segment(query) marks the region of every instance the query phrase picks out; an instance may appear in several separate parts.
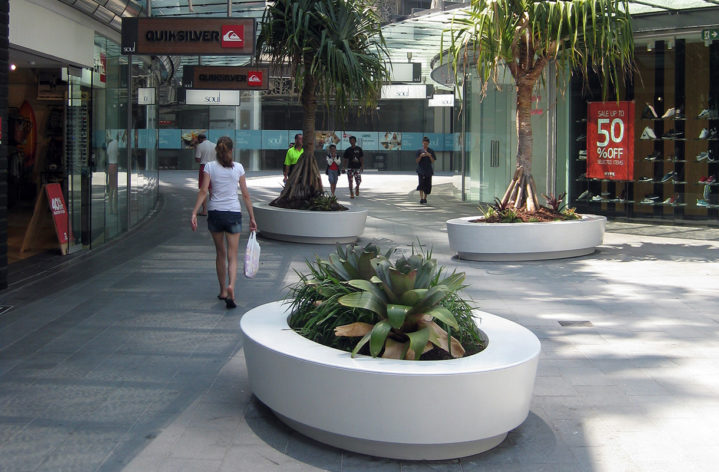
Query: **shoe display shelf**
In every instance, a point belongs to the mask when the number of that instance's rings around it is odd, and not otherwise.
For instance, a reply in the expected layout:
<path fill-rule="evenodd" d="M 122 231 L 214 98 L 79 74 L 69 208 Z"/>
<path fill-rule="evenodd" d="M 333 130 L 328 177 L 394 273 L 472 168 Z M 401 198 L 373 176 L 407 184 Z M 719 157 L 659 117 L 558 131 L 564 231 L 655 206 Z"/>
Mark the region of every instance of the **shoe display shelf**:
<path fill-rule="evenodd" d="M 707 107 L 702 109 L 696 116 L 697 127 L 702 129 L 692 141 L 695 153 L 691 154 L 696 156 L 692 163 L 696 171 L 694 175 L 701 175 L 708 176 L 713 180 L 707 180 L 707 177 L 703 177 L 696 182 L 692 182 L 692 186 L 696 189 L 696 198 L 690 201 L 698 208 L 704 208 L 708 210 L 707 217 L 719 217 L 719 182 L 716 181 L 716 177 L 719 173 L 719 109 L 716 96 Z"/>

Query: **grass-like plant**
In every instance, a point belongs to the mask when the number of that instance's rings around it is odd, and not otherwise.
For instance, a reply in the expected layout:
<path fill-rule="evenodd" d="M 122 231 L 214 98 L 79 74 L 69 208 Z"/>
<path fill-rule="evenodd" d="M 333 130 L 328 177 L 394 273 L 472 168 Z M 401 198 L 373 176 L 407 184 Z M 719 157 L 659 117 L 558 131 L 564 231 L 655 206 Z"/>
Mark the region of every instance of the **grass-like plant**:
<path fill-rule="evenodd" d="M 485 341 L 474 322 L 472 308 L 458 293 L 463 287 L 464 273 L 455 273 L 445 276 L 443 267 L 438 267 L 430 252 L 415 252 L 414 247 L 410 256 L 401 256 L 391 262 L 392 250 L 382 255 L 377 247 L 371 244 L 361 248 L 354 246 L 340 247 L 325 260 L 317 259 L 308 263 L 309 275 L 299 274 L 301 280 L 291 287 L 291 307 L 290 326 L 304 336 L 322 344 L 352 352 L 353 356 L 360 352 L 382 357 L 404 359 L 435 359 L 457 357 L 478 352 L 485 347 Z"/>

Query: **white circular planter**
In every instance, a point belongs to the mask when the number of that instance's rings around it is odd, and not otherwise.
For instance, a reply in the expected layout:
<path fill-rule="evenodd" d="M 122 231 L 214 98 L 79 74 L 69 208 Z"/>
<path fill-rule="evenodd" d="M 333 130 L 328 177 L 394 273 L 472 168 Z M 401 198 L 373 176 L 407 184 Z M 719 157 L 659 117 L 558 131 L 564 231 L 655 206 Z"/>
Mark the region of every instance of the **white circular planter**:
<path fill-rule="evenodd" d="M 471 222 L 483 218 L 479 216 L 451 219 L 446 222 L 449 240 L 450 249 L 456 253 L 460 259 L 483 261 L 518 261 L 552 259 L 581 256 L 594 252 L 596 247 L 602 244 L 607 217 L 595 215 L 582 215 L 581 219 L 551 222 L 513 223 L 493 223 Z"/>
<path fill-rule="evenodd" d="M 288 305 L 276 301 L 250 310 L 241 320 L 244 350 L 251 391 L 283 421 L 296 430 L 319 441 L 344 449 L 375 456 L 414 460 L 436 460 L 469 456 L 485 451 L 501 443 L 508 432 L 522 423 L 528 415 L 541 343 L 532 332 L 514 322 L 477 310 L 477 324 L 489 340 L 487 348 L 478 354 L 458 359 L 435 361 L 404 361 L 359 356 L 351 358 L 350 353 L 320 345 L 297 334 L 287 326 Z"/>
<path fill-rule="evenodd" d="M 350 209 L 346 211 L 314 211 L 287 209 L 271 206 L 267 203 L 253 203 L 253 210 L 260 234 L 267 238 L 291 242 L 323 244 L 350 243 L 355 242 L 364 230 L 367 214 L 367 210 Z"/>

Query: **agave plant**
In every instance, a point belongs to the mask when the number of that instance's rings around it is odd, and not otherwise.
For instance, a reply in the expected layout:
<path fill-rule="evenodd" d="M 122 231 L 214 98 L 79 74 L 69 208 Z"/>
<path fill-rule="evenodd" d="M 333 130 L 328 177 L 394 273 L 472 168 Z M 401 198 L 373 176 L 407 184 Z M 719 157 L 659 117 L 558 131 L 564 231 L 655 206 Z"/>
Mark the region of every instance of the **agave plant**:
<path fill-rule="evenodd" d="M 464 273 L 454 273 L 445 277 L 430 253 L 413 253 L 408 257 L 399 257 L 393 264 L 390 260 L 392 249 L 383 255 L 375 245 L 369 245 L 361 249 L 352 246 L 345 248 L 340 247 L 326 260 L 317 259 L 314 264 L 308 263 L 310 276 L 300 274 L 300 281 L 291 288 L 293 297 L 290 326 L 304 336 L 323 344 L 350 351 L 354 357 L 366 344 L 372 356 L 419 359 L 422 354 L 437 347 L 452 357 L 461 357 L 466 353 L 465 345 L 473 353 L 483 349 L 483 339 L 476 328 L 469 305 L 458 294 L 464 280 Z"/>
<path fill-rule="evenodd" d="M 369 281 L 360 279 L 350 280 L 349 285 L 362 290 L 338 298 L 339 303 L 345 306 L 368 310 L 376 314 L 380 320 L 373 324 L 359 321 L 335 328 L 336 336 L 362 337 L 352 352 L 353 356 L 368 342 L 370 353 L 374 358 L 382 353 L 382 357 L 404 359 L 408 357 L 416 359 L 436 346 L 446 351 L 453 357 L 463 357 L 465 350 L 460 342 L 436 323 L 435 319 L 454 329 L 460 328 L 452 312 L 440 305 L 441 301 L 461 288 L 464 277 L 464 273 L 454 273 L 431 287 L 430 283 L 436 270 L 436 261 L 424 258 L 421 254 L 414 254 L 408 258 L 401 258 L 393 266 L 389 260 L 376 258 L 371 261 L 376 274 Z"/>

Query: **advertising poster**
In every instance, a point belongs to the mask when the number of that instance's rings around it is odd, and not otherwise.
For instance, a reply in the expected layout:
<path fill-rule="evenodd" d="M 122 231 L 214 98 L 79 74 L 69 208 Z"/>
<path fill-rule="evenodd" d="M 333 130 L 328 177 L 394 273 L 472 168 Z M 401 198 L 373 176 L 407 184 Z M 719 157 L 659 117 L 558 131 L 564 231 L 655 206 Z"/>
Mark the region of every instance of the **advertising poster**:
<path fill-rule="evenodd" d="M 327 150 L 330 145 L 333 144 L 339 148 L 339 145 L 341 140 L 340 136 L 340 132 L 334 131 L 315 131 L 315 150 Z"/>
<path fill-rule="evenodd" d="M 388 131 L 389 132 L 380 133 L 380 141 L 381 149 L 386 150 L 402 150 L 402 133 L 398 132 Z"/>
<path fill-rule="evenodd" d="M 288 149 L 290 146 L 290 140 L 288 131 L 274 130 L 262 130 L 262 149 Z M 292 136 L 292 141 L 294 138 L 294 133 Z"/>
<path fill-rule="evenodd" d="M 207 129 L 182 129 L 180 146 L 184 149 L 193 149 L 193 144 L 196 140 L 198 135 L 203 133 L 207 134 Z"/>
<path fill-rule="evenodd" d="M 52 214 L 57 237 L 61 247 L 69 242 L 68 216 L 66 212 L 66 208 L 60 184 L 52 183 L 45 186 L 47 200 Z"/>
<path fill-rule="evenodd" d="M 362 147 L 363 151 L 375 151 L 380 149 L 379 144 L 379 137 L 377 132 L 368 132 L 359 132 L 355 135 L 357 138 L 357 144 Z"/>
<path fill-rule="evenodd" d="M 158 129 L 158 149 L 180 149 L 181 145 L 181 129 Z"/>
<path fill-rule="evenodd" d="M 587 178 L 611 180 L 633 180 L 634 142 L 634 121 L 635 103 L 630 101 L 588 102 L 587 127 L 587 174 Z"/>
<path fill-rule="evenodd" d="M 237 149 L 244 150 L 258 150 L 262 149 L 262 130 L 237 130 L 235 144 Z"/>
<path fill-rule="evenodd" d="M 234 143 L 235 139 L 235 129 L 211 129 L 207 134 L 207 139 L 216 144 L 219 138 L 223 136 L 227 136 L 231 138 Z"/>
<path fill-rule="evenodd" d="M 404 150 L 408 150 L 415 151 L 422 147 L 422 139 L 424 135 L 423 133 L 415 132 L 406 132 L 402 134 L 402 143 Z M 431 141 L 430 143 L 430 147 L 435 150 L 439 150 L 438 149 L 435 142 Z"/>

